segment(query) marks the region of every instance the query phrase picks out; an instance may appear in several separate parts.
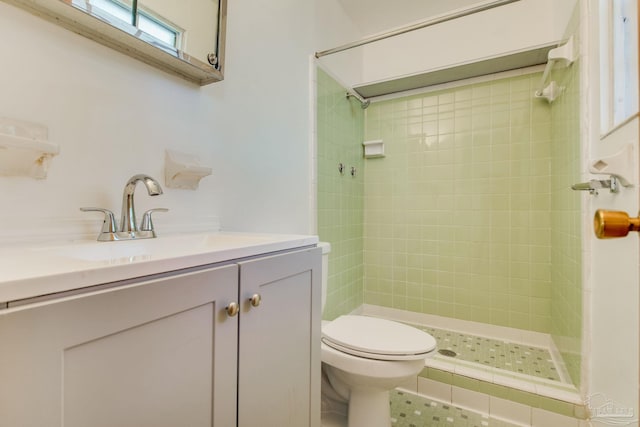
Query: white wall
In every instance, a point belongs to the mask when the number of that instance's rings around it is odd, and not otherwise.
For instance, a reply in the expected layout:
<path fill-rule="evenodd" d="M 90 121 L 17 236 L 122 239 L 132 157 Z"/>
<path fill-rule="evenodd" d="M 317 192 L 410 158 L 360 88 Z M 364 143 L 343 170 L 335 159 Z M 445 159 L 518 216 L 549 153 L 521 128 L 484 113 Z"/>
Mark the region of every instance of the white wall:
<path fill-rule="evenodd" d="M 322 51 L 330 49 L 361 39 L 363 34 L 346 14 L 340 2 L 318 2 L 315 13 L 318 23 L 319 44 L 316 51 Z M 361 48 L 321 57 L 316 62 L 345 86 L 349 86 L 356 82 L 363 81 L 363 60 Z"/>
<path fill-rule="evenodd" d="M 169 75 L 6 4 L 0 2 L 0 36 L 4 41 L 0 49 L 0 115 L 48 125 L 51 140 L 61 145 L 61 152 L 52 162 L 47 179 L 39 181 L 18 177 L 0 177 L 0 239 L 60 231 L 98 233 L 100 215 L 80 213 L 79 206 L 102 206 L 119 212 L 123 185 L 132 174 L 147 173 L 163 181 L 164 149 L 169 148 L 199 155 L 202 164 L 213 167 L 213 176 L 205 178 L 197 191 L 165 189 L 165 195 L 150 199 L 141 188 L 136 191 L 138 213 L 150 206 L 170 207 L 170 213 L 156 215 L 157 230 L 197 228 L 199 223 L 217 215 L 225 229 L 301 233 L 309 232 L 309 168 L 310 130 L 309 55 L 323 45 L 322 36 L 340 34 L 340 26 L 316 30 L 315 3 L 292 0 L 234 0 L 229 2 L 226 74 L 225 81 L 201 88 Z"/>
<path fill-rule="evenodd" d="M 576 0 L 522 0 L 510 4 L 371 44 L 354 50 L 361 50 L 364 58 L 364 71 L 362 81 L 348 81 L 351 85 L 378 81 L 481 59 L 561 40 Z"/>

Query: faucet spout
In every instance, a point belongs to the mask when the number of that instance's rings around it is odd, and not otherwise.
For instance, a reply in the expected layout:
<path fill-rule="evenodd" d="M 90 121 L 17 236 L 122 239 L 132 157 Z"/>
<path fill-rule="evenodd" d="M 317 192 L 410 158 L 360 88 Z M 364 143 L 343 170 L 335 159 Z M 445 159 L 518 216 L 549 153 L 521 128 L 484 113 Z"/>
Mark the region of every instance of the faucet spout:
<path fill-rule="evenodd" d="M 125 232 L 138 232 L 138 227 L 136 221 L 134 202 L 134 194 L 137 183 L 142 182 L 145 186 L 150 196 L 156 196 L 164 193 L 159 183 L 153 178 L 145 174 L 138 174 L 131 177 L 127 182 L 124 189 L 123 195 L 121 220 L 120 227 L 120 231 Z"/>

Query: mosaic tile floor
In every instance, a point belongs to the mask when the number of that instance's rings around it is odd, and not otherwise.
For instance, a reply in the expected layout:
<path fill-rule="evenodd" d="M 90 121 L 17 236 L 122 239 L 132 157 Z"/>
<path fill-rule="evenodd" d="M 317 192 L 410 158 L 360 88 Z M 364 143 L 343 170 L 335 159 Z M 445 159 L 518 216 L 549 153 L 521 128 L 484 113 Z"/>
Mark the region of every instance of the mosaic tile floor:
<path fill-rule="evenodd" d="M 483 415 L 456 407 L 452 405 L 434 401 L 415 395 L 408 393 L 395 390 L 390 392 L 391 410 L 391 423 L 392 427 L 515 427 L 515 425 L 502 421 L 493 419 Z"/>
<path fill-rule="evenodd" d="M 455 359 L 478 363 L 483 365 L 555 381 L 562 381 L 548 350 L 541 348 L 476 336 L 418 325 L 412 325 L 429 333 L 436 339 L 439 350 L 445 349 L 454 351 L 456 354 Z M 446 360 L 447 356 L 436 355 Z"/>

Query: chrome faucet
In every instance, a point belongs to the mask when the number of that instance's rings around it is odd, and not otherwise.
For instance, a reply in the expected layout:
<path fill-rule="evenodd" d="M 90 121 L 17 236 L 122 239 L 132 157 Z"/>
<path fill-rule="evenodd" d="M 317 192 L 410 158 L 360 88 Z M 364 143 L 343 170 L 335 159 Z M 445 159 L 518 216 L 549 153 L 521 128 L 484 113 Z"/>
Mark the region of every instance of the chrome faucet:
<path fill-rule="evenodd" d="M 138 227 L 136 223 L 136 218 L 134 204 L 134 193 L 137 183 L 141 182 L 146 186 L 149 196 L 155 196 L 163 194 L 163 192 L 158 182 L 150 176 L 143 174 L 138 174 L 131 177 L 127 182 L 124 188 L 123 194 L 121 215 L 120 232 L 138 232 Z"/>
<path fill-rule="evenodd" d="M 169 209 L 161 208 L 151 209 L 145 212 L 139 228 L 137 224 L 134 203 L 134 194 L 137 183 L 142 182 L 145 186 L 149 195 L 154 196 L 163 194 L 160 184 L 153 178 L 145 174 L 138 174 L 131 177 L 127 182 L 123 192 L 121 221 L 119 231 L 117 228 L 114 214 L 109 210 L 101 208 L 92 207 L 80 208 L 81 211 L 98 211 L 103 212 L 105 216 L 102 228 L 97 240 L 102 241 L 129 240 L 134 239 L 155 238 L 156 236 L 151 216 L 153 212 L 165 212 Z"/>

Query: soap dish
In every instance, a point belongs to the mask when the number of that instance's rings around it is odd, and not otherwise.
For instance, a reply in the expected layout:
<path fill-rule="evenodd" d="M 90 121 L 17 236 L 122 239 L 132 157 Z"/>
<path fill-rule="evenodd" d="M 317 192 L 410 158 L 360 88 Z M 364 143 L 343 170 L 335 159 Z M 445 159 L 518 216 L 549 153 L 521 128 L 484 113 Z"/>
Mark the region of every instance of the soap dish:
<path fill-rule="evenodd" d="M 185 189 L 189 189 L 194 190 L 198 188 L 201 179 L 212 174 L 212 168 L 201 166 L 196 156 L 189 154 L 166 149 L 165 156 L 165 184 L 168 188 Z"/>
<path fill-rule="evenodd" d="M 363 141 L 364 151 L 364 158 L 380 158 L 385 157 L 383 140 L 380 139 L 378 140 Z"/>
<path fill-rule="evenodd" d="M 31 177 L 37 179 L 46 179 L 50 159 L 59 153 L 59 145 L 48 141 L 48 131 L 47 127 L 39 124 L 7 118 L 0 118 L 0 176 L 16 176 Z"/>

